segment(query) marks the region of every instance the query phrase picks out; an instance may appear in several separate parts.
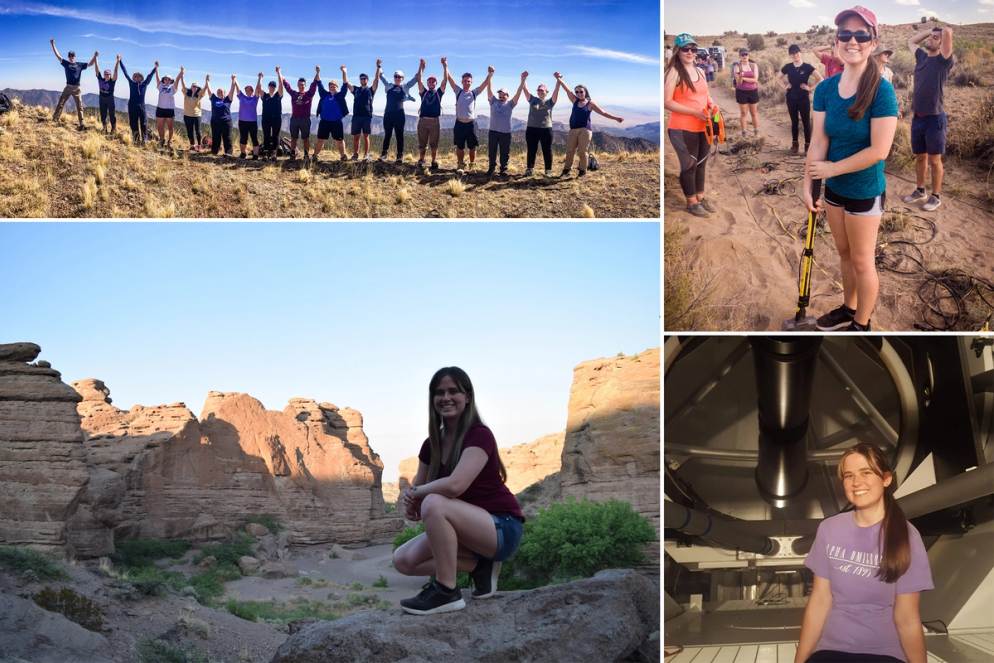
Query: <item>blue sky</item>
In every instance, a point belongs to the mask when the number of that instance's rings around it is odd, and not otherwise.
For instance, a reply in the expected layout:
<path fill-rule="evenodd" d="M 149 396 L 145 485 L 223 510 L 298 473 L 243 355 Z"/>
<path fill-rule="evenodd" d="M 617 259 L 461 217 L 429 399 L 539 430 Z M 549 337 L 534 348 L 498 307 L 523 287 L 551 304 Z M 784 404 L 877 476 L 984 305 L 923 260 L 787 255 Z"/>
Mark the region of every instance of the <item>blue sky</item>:
<path fill-rule="evenodd" d="M 802 32 L 813 25 L 834 25 L 834 17 L 843 10 L 860 3 L 873 11 L 879 22 L 887 24 L 918 22 L 922 16 L 937 16 L 940 21 L 953 24 L 994 23 L 994 0 L 891 0 L 870 3 L 851 0 L 774 0 L 772 5 L 758 5 L 729 0 L 711 0 L 706 3 L 707 12 L 698 4 L 666 0 L 664 10 L 664 28 L 667 34 L 674 36 L 683 32 L 705 35 L 721 34 L 729 30 L 748 33 L 773 31 L 782 32 Z"/>
<path fill-rule="evenodd" d="M 623 352 L 629 355 L 660 345 L 660 232 L 658 223 L 356 223 L 0 223 L 0 342 L 35 342 L 66 383 L 85 378 L 104 379 L 118 408 L 184 402 L 198 417 L 209 390 L 246 392 L 270 409 L 282 410 L 293 396 L 361 410 L 371 445 L 385 463 L 385 480 L 395 480 L 399 460 L 416 454 L 427 430 L 427 384 L 434 371 L 445 365 L 459 365 L 472 377 L 482 413 L 502 446 L 513 446 L 564 429 L 573 368 L 581 362 Z"/>
<path fill-rule="evenodd" d="M 122 55 L 130 70 L 150 71 L 153 61 L 160 60 L 160 73 L 174 74 L 185 65 L 190 83 L 211 73 L 212 83 L 229 82 L 231 73 L 238 74 L 240 85 L 253 84 L 260 70 L 271 80 L 279 64 L 287 78 L 313 77 L 315 64 L 322 66 L 322 79 L 340 78 L 339 66 L 347 65 L 351 81 L 357 83 L 360 71 L 373 75 L 376 58 L 382 58 L 388 80 L 397 68 L 412 78 L 422 57 L 428 59 L 427 75 L 441 76 L 440 58 L 447 55 L 454 74 L 470 71 L 477 82 L 484 80 L 488 64 L 496 67 L 495 86 L 516 90 L 521 72 L 528 69 L 530 90 L 542 82 L 554 84 L 553 71 L 561 71 L 568 84 L 584 83 L 601 106 L 639 109 L 659 113 L 660 5 L 654 0 L 565 0 L 456 2 L 451 0 L 321 2 L 313 1 L 284 3 L 247 1 L 217 4 L 180 0 L 169 2 L 39 2 L 31 0 L 0 0 L 0 28 L 5 44 L 0 63 L 4 74 L 0 87 L 62 89 L 66 81 L 48 45 L 53 36 L 63 56 L 71 49 L 88 61 L 97 49 L 102 67 L 113 66 L 116 53 Z M 84 81 L 83 92 L 96 92 L 96 84 Z M 382 112 L 383 96 L 378 93 L 374 111 Z M 416 112 L 416 105 L 409 103 L 408 112 Z"/>

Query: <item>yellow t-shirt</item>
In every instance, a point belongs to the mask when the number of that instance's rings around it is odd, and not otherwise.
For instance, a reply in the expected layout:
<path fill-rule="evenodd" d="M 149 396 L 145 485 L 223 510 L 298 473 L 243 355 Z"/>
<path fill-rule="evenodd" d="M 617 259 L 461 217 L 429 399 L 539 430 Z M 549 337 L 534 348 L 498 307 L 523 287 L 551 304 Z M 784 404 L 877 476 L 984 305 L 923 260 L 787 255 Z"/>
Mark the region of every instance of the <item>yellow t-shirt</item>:
<path fill-rule="evenodd" d="M 188 94 L 183 94 L 184 104 L 184 117 L 201 117 L 201 107 L 200 103 L 206 92 L 206 88 L 200 88 L 196 96 L 192 96 Z"/>

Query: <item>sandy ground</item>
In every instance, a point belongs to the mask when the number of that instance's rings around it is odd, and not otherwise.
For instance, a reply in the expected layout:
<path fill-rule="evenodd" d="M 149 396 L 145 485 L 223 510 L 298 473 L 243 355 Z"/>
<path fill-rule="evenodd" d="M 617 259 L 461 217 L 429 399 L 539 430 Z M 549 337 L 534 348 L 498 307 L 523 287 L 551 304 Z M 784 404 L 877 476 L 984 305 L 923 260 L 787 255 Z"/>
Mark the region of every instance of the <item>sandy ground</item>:
<path fill-rule="evenodd" d="M 737 169 L 740 154 L 709 159 L 706 186 L 707 196 L 719 209 L 706 220 L 685 213 L 686 202 L 678 185 L 679 163 L 667 137 L 664 146 L 664 223 L 667 231 L 681 224 L 689 229 L 688 239 L 697 247 L 708 271 L 721 270 L 718 297 L 734 309 L 729 330 L 779 331 L 784 320 L 792 317 L 796 309 L 798 264 L 808 221 L 797 184 L 795 195 L 759 195 L 765 179 L 785 179 L 803 175 L 803 157 L 790 155 L 790 121 L 784 105 L 773 112 L 759 105 L 760 134 L 767 139 L 757 156 L 758 164 L 776 162 L 765 172 L 758 167 Z M 878 246 L 900 240 L 924 241 L 919 247 L 925 264 L 934 270 L 955 268 L 994 281 L 994 215 L 947 193 L 956 185 L 968 188 L 977 177 L 970 166 L 957 164 L 947 157 L 942 206 L 933 212 L 922 212 L 919 205 L 906 205 L 901 199 L 914 189 L 914 172 L 887 172 L 887 210 L 925 218 L 912 218 L 910 226 L 899 232 L 879 232 Z M 918 296 L 921 275 L 901 275 L 879 269 L 880 290 L 872 321 L 874 331 L 915 330 L 915 323 L 921 323 L 924 306 Z M 818 316 L 838 306 L 842 301 L 838 254 L 827 228 L 816 236 L 809 315 Z M 722 71 L 712 86 L 711 95 L 724 113 L 729 138 L 739 136 L 739 112 L 732 92 L 722 82 L 728 74 Z M 931 233 L 930 221 L 936 226 L 935 238 L 925 242 Z M 884 258 L 898 245 L 882 247 Z"/>

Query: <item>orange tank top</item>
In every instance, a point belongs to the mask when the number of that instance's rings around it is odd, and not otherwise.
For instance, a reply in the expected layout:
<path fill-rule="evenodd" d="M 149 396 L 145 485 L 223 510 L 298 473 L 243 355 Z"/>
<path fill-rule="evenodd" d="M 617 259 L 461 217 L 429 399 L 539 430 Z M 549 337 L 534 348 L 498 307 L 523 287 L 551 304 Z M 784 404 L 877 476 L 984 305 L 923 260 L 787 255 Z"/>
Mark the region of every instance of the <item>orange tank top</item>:
<path fill-rule="evenodd" d="M 694 109 L 704 109 L 708 106 L 709 92 L 705 76 L 701 75 L 699 68 L 693 67 L 698 73 L 698 80 L 693 83 L 695 88 L 693 92 L 685 85 L 678 83 L 674 91 L 673 101 Z M 695 132 L 705 132 L 705 122 L 698 116 L 693 116 L 675 112 L 671 112 L 668 129 L 680 129 Z"/>

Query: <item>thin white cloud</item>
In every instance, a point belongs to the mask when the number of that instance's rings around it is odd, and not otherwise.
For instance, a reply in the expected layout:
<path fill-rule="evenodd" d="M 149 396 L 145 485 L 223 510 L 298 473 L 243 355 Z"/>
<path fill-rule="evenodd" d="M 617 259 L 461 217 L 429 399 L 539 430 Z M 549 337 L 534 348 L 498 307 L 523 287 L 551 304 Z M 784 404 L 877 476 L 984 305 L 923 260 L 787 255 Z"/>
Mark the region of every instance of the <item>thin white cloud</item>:
<path fill-rule="evenodd" d="M 994 0 L 979 0 L 979 3 L 982 4 L 990 5 L 994 5 Z"/>
<path fill-rule="evenodd" d="M 659 64 L 659 60 L 640 55 L 617 51 L 595 47 L 579 46 L 572 46 L 575 54 L 608 59 L 619 60 L 642 64 Z"/>
<path fill-rule="evenodd" d="M 215 49 L 203 47 L 188 47 L 170 43 L 149 43 L 118 37 L 107 37 L 96 34 L 83 34 L 79 37 L 101 39 L 107 41 L 118 42 L 132 44 L 144 47 L 159 48 L 170 48 L 184 51 L 203 52 L 228 55 L 244 55 L 258 57 L 289 57 L 302 58 L 311 56 L 303 56 L 286 53 L 277 54 L 273 53 L 254 52 L 243 50 L 231 50 Z"/>
<path fill-rule="evenodd" d="M 826 16 L 820 16 L 816 17 L 821 21 L 823 21 L 827 24 L 831 24 L 834 20 L 830 17 Z"/>
<path fill-rule="evenodd" d="M 809 0 L 789 0 L 789 4 L 793 7 L 798 8 L 811 8 L 817 6 Z"/>
<path fill-rule="evenodd" d="M 910 6 L 920 5 L 919 0 L 895 0 L 896 4 Z"/>

